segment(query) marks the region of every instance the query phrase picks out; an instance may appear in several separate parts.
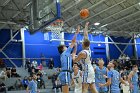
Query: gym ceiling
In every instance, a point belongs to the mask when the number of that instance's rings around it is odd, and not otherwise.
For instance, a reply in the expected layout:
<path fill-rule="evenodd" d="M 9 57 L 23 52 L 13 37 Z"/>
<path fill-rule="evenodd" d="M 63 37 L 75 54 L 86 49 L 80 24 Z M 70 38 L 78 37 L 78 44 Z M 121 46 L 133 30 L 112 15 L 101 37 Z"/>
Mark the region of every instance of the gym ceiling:
<path fill-rule="evenodd" d="M 132 36 L 133 33 L 137 33 L 136 34 L 140 33 L 140 0 L 59 0 L 62 1 L 61 4 L 62 18 L 65 24 L 64 27 L 65 30 L 70 32 L 71 31 L 70 28 L 77 28 L 75 27 L 79 24 L 82 26 L 80 27 L 84 27 L 85 22 L 89 21 L 90 23 L 90 32 L 94 34 L 101 33 L 109 35 L 122 36 L 129 37 L 127 36 Z M 16 30 L 19 29 L 19 28 L 29 24 L 30 16 L 30 5 L 32 4 L 31 0 L 0 0 L 0 29 L 2 29 L 7 28 Z M 80 10 L 82 9 L 85 8 L 89 9 L 90 13 L 90 15 L 89 17 L 85 19 L 81 19 L 79 15 Z M 45 2 L 45 0 L 38 0 L 41 2 Z M 99 23 L 99 25 L 95 25 L 95 23 Z M 54 10 L 55 9 L 50 10 L 53 12 Z M 48 1 L 50 0 L 46 0 Z"/>

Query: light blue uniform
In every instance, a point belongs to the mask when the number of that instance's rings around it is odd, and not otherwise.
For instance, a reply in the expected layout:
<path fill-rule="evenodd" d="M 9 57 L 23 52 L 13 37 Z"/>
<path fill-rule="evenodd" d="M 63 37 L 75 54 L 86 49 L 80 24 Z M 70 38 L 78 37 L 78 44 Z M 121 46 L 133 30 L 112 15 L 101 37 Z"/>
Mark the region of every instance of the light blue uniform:
<path fill-rule="evenodd" d="M 37 93 L 37 82 L 33 80 L 31 82 L 30 81 L 28 86 L 30 90 L 31 88 L 31 92 L 29 93 Z"/>
<path fill-rule="evenodd" d="M 107 75 L 110 80 L 111 77 L 111 82 L 110 89 L 111 93 L 120 93 L 120 90 L 119 85 L 121 76 L 120 75 L 118 71 L 114 70 L 110 70 L 108 73 L 108 75 Z"/>
<path fill-rule="evenodd" d="M 71 77 L 72 67 L 72 58 L 71 54 L 72 48 L 68 47 L 68 49 L 62 53 L 60 58 L 61 62 L 61 70 L 62 70 L 59 75 L 59 79 L 60 79 L 62 85 L 70 85 L 71 81 Z"/>
<path fill-rule="evenodd" d="M 139 93 L 138 90 L 138 73 L 135 73 L 132 77 L 131 82 L 133 86 L 132 93 Z"/>
<path fill-rule="evenodd" d="M 105 75 L 107 75 L 106 67 L 103 67 L 103 69 L 100 69 L 97 65 L 95 72 L 95 82 L 96 88 L 98 92 L 107 93 L 107 87 L 105 86 L 106 87 L 101 87 L 100 88 L 99 83 L 103 84 L 106 83 L 106 79 L 102 76 Z"/>

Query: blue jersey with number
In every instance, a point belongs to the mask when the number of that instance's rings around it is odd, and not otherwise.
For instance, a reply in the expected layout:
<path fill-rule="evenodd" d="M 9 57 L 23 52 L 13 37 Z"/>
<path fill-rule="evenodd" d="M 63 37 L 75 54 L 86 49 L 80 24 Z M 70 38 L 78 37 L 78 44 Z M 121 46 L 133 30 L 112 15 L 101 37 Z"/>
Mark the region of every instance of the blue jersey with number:
<path fill-rule="evenodd" d="M 111 91 L 120 91 L 119 85 L 120 81 L 120 77 L 121 79 L 119 72 L 115 70 L 111 70 L 107 73 L 109 74 L 107 75 L 110 80 L 111 77 Z"/>
<path fill-rule="evenodd" d="M 64 71 L 62 70 L 67 70 L 72 71 L 72 58 L 71 54 L 72 48 L 68 47 L 67 50 L 66 50 L 62 53 L 60 58 L 61 62 L 61 70 Z"/>
<path fill-rule="evenodd" d="M 106 67 L 104 67 L 101 69 L 100 70 L 99 66 L 97 66 L 95 72 L 95 82 L 98 83 L 106 83 L 106 79 L 102 76 L 104 75 L 107 75 L 107 72 Z"/>

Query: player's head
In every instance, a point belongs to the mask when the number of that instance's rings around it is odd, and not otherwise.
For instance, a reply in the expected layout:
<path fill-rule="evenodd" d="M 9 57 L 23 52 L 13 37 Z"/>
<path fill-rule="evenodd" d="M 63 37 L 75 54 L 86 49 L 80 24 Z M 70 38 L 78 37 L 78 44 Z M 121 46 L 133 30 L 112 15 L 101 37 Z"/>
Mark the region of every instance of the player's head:
<path fill-rule="evenodd" d="M 83 40 L 82 45 L 83 49 L 89 48 L 90 44 L 90 41 L 88 39 L 84 39 L 84 42 Z"/>
<path fill-rule="evenodd" d="M 128 78 L 128 76 L 124 75 L 123 78 L 123 80 L 127 80 Z"/>
<path fill-rule="evenodd" d="M 73 69 L 74 71 L 79 69 L 79 67 L 78 63 L 74 63 L 73 65 Z"/>
<path fill-rule="evenodd" d="M 100 66 L 103 66 L 104 64 L 103 58 L 102 60 L 101 58 L 98 62 L 99 67 Z"/>
<path fill-rule="evenodd" d="M 109 69 L 112 68 L 116 68 L 117 67 L 117 63 L 114 61 L 110 61 L 107 66 Z"/>
<path fill-rule="evenodd" d="M 59 45 L 58 48 L 58 52 L 61 54 L 68 48 L 64 45 Z"/>
<path fill-rule="evenodd" d="M 133 65 L 132 69 L 133 67 L 133 71 L 137 72 L 138 70 L 138 66 L 137 65 Z"/>
<path fill-rule="evenodd" d="M 37 78 L 36 74 L 33 74 L 33 78 L 32 76 L 33 80 L 34 80 L 38 79 Z"/>

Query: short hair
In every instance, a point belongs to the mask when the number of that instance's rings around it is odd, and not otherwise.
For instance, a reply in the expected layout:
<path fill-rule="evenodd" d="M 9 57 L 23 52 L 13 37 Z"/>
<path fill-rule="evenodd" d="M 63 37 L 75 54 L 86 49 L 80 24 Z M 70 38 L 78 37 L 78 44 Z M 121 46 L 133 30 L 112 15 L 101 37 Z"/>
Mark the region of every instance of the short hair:
<path fill-rule="evenodd" d="M 114 68 L 115 68 L 119 65 L 118 64 L 116 61 L 112 61 L 112 64 L 114 64 Z"/>
<path fill-rule="evenodd" d="M 63 52 L 63 48 L 64 50 L 65 45 L 60 45 L 56 48 L 58 48 L 58 51 L 61 55 Z"/>
<path fill-rule="evenodd" d="M 133 65 L 132 68 L 139 67 L 137 65 Z"/>
<path fill-rule="evenodd" d="M 76 64 L 79 68 L 79 64 L 77 63 L 73 63 L 73 65 Z"/>
<path fill-rule="evenodd" d="M 104 60 L 103 59 L 99 59 L 98 62 L 103 62 L 104 64 Z"/>
<path fill-rule="evenodd" d="M 90 41 L 88 39 L 84 39 L 83 44 L 85 47 L 89 47 L 90 45 Z"/>

